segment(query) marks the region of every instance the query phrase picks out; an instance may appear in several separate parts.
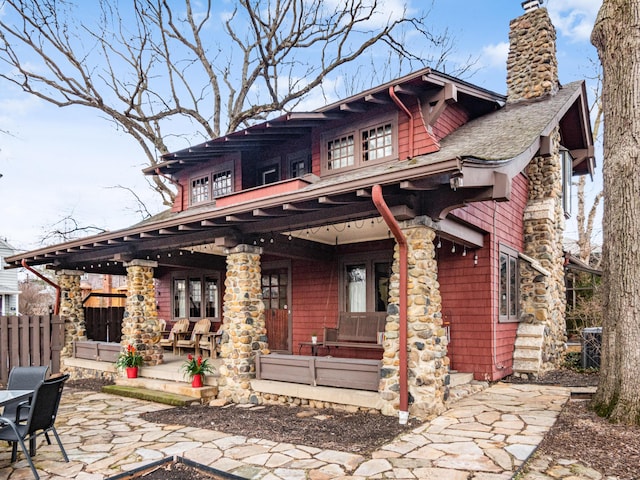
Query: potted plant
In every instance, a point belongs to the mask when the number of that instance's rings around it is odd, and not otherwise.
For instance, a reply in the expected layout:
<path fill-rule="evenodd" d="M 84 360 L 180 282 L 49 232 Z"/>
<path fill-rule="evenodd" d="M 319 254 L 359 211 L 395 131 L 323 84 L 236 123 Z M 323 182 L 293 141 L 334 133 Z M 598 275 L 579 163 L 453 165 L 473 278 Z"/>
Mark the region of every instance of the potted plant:
<path fill-rule="evenodd" d="M 195 357 L 190 353 L 182 366 L 182 370 L 189 376 L 192 382 L 192 387 L 197 388 L 203 386 L 203 376 L 207 373 L 212 373 L 213 369 L 209 362 L 208 358 L 203 359 L 202 356 Z"/>
<path fill-rule="evenodd" d="M 116 363 L 117 368 L 126 370 L 127 378 L 137 378 L 138 373 L 138 369 L 143 363 L 143 357 L 133 345 L 129 344 L 124 352 L 121 352 L 118 357 Z"/>
<path fill-rule="evenodd" d="M 317 344 L 318 337 L 316 332 L 312 332 L 311 337 L 311 341 L 313 345 Z"/>

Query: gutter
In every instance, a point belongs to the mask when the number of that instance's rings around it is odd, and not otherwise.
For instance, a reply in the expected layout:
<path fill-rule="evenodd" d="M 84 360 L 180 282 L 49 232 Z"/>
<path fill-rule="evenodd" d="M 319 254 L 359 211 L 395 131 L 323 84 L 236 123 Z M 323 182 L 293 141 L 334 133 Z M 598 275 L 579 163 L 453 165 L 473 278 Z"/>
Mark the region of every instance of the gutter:
<path fill-rule="evenodd" d="M 412 114 L 409 109 L 405 106 L 397 96 L 394 90 L 395 86 L 390 86 L 388 91 L 391 98 L 394 102 L 409 118 L 409 151 L 408 158 L 413 160 L 414 154 L 414 118 Z"/>
<path fill-rule="evenodd" d="M 21 263 L 23 267 L 51 286 L 56 290 L 56 297 L 53 314 L 58 316 L 60 307 L 61 293 L 61 287 L 53 282 L 49 279 L 38 272 L 30 266 L 29 266 L 24 258 Z"/>
<path fill-rule="evenodd" d="M 408 366 L 407 343 L 407 332 L 408 314 L 407 310 L 408 284 L 408 250 L 406 238 L 384 199 L 382 193 L 381 185 L 377 184 L 372 187 L 372 197 L 374 204 L 397 241 L 399 248 L 399 340 L 399 374 L 400 396 L 399 423 L 403 425 L 407 423 L 409 415 L 408 408 Z"/>

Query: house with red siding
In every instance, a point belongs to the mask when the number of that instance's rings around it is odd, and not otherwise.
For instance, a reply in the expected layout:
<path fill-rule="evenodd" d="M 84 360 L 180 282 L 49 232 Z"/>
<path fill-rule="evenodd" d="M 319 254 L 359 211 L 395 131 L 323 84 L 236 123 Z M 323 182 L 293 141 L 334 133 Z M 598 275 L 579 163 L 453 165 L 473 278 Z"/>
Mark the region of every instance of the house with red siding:
<path fill-rule="evenodd" d="M 220 332 L 220 396 L 236 402 L 259 402 L 262 393 L 256 380 L 274 375 L 292 382 L 315 367 L 312 384 L 345 387 L 349 371 L 372 378 L 383 414 L 432 413 L 442 410 L 452 371 L 472 373 L 476 380 L 495 381 L 512 374 L 537 375 L 560 364 L 566 339 L 562 236 L 570 204 L 571 176 L 589 174 L 594 168 L 593 144 L 584 81 L 561 85 L 558 80 L 553 27 L 544 8 L 533 7 L 512 22 L 506 97 L 427 68 L 310 112 L 293 112 L 167 155 L 144 174 L 162 176 L 177 187 L 173 208 L 135 226 L 8 257 L 8 265 L 47 265 L 56 271 L 63 290 L 62 313 L 69 320 L 68 341 L 82 340 L 82 315 L 70 300 L 83 272 L 127 275 L 128 297 L 122 330 L 122 345 L 135 344 L 149 366 L 163 362 L 159 325 L 187 317 L 192 323 L 208 317 Z M 304 360 L 302 374 L 293 368 Z M 330 360 L 338 366 L 322 371 Z"/>

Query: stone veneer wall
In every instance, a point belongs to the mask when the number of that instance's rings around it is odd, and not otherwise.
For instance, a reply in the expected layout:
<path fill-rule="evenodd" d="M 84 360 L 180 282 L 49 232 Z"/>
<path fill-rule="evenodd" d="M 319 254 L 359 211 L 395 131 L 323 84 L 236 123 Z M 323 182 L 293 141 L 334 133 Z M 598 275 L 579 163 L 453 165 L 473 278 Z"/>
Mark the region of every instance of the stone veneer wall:
<path fill-rule="evenodd" d="M 522 307 L 521 319 L 525 322 L 544 325 L 541 373 L 561 365 L 565 348 L 566 336 L 565 314 L 566 302 L 564 275 L 564 264 L 563 239 L 565 220 L 562 202 L 562 163 L 559 148 L 560 136 L 557 128 L 552 136 L 553 154 L 548 157 L 535 157 L 530 163 L 527 171 L 529 178 L 529 199 L 524 216 L 525 254 L 538 261 L 541 266 L 550 273 L 550 276 L 543 275 L 525 262 L 521 262 L 520 281 Z"/>
<path fill-rule="evenodd" d="M 432 222 L 424 217 L 403 224 L 402 228 L 408 242 L 408 324 L 407 328 L 409 408 L 411 415 L 422 416 L 440 413 L 444 408 L 444 403 L 448 395 L 448 370 L 447 343 L 446 332 L 442 324 L 440 291 L 437 279 L 437 264 L 433 242 L 436 232 L 428 226 Z M 394 257 L 393 272 L 390 282 L 389 302 L 381 374 L 380 393 L 385 403 L 381 412 L 386 415 L 394 415 L 398 413 L 400 400 L 399 369 L 399 250 L 396 244 Z"/>
<path fill-rule="evenodd" d="M 86 340 L 86 328 L 84 316 L 84 311 L 82 303 L 82 292 L 80 286 L 80 279 L 84 272 L 68 270 L 61 270 L 56 272 L 57 282 L 61 290 L 61 297 L 59 314 L 64 321 L 64 344 L 60 354 L 61 358 L 73 356 L 73 341 Z"/>
<path fill-rule="evenodd" d="M 555 40 L 556 36 L 555 29 L 550 19 L 546 8 L 539 8 L 526 13 L 510 22 L 510 32 L 509 36 L 510 46 L 507 62 L 507 103 L 530 99 L 557 92 L 559 87 Z"/>
<path fill-rule="evenodd" d="M 132 345 L 140 352 L 146 365 L 157 365 L 163 362 L 163 348 L 158 344 L 162 335 L 160 323 L 158 322 L 154 279 L 153 274 L 158 262 L 143 260 L 134 260 L 125 264 L 127 271 L 127 297 L 123 321 L 121 342 L 122 346 Z"/>
<path fill-rule="evenodd" d="M 221 342 L 221 356 L 225 363 L 220 369 L 219 397 L 237 403 L 258 402 L 257 398 L 252 398 L 250 380 L 255 378 L 255 357 L 257 353 L 269 354 L 264 315 L 264 305 L 262 298 L 260 257 L 262 248 L 245 245 L 240 245 L 227 251 L 227 270 L 226 274 L 223 316 L 223 332 Z"/>

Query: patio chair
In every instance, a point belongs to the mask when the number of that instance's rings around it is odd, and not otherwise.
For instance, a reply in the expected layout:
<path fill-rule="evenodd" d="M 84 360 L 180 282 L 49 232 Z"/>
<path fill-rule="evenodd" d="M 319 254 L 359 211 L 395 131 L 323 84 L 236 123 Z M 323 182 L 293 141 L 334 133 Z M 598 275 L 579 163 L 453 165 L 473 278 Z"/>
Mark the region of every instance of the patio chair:
<path fill-rule="evenodd" d="M 36 455 L 36 444 L 37 436 L 45 435 L 50 444 L 48 434 L 53 433 L 66 463 L 69 459 L 54 425 L 56 418 L 64 384 L 70 375 L 64 375 L 42 381 L 36 388 L 27 419 L 25 423 L 18 423 L 7 417 L 0 417 L 0 440 L 9 441 L 12 445 L 11 463 L 15 462 L 17 458 L 17 448 L 19 444 L 26 458 L 34 476 L 38 480 L 39 476 L 31 458 Z M 30 442 L 28 452 L 25 444 L 26 439 Z"/>
<path fill-rule="evenodd" d="M 27 367 L 15 367 L 10 370 L 7 386 L 7 390 L 33 390 L 46 378 L 49 366 L 29 366 Z M 5 405 L 2 416 L 9 418 L 17 422 L 23 421 L 27 419 L 29 413 L 28 408 L 18 408 L 21 403 L 28 405 L 28 402 L 14 402 L 9 404 Z"/>
<path fill-rule="evenodd" d="M 176 353 L 176 345 L 177 335 L 187 332 L 189 328 L 190 324 L 189 319 L 185 318 L 179 318 L 181 319 L 176 319 L 176 321 L 171 329 L 167 334 L 167 338 L 162 338 L 159 343 L 163 348 L 167 347 L 171 348 L 174 354 Z"/>
<path fill-rule="evenodd" d="M 196 322 L 192 331 L 189 336 L 189 332 L 176 334 L 176 348 L 180 356 L 185 349 L 193 349 L 197 355 L 199 352 L 199 348 L 198 343 L 201 335 L 205 334 L 210 332 L 211 322 L 207 317 Z"/>
<path fill-rule="evenodd" d="M 203 334 L 199 336 L 198 345 L 200 351 L 209 351 L 209 358 L 217 358 L 217 351 L 222 335 L 222 323 L 219 328 L 215 332 L 211 331 Z"/>

